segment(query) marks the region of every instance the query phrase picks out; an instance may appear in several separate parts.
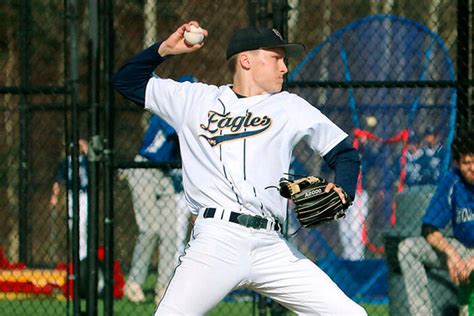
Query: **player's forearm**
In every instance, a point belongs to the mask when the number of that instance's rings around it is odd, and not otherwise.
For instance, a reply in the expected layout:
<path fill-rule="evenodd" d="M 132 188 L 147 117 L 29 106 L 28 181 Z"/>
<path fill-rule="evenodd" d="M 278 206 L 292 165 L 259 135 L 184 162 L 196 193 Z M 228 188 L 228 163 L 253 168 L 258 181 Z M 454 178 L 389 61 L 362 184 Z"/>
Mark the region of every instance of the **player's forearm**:
<path fill-rule="evenodd" d="M 346 193 L 354 200 L 357 181 L 360 165 L 360 161 L 358 153 L 348 142 L 349 141 L 345 140 L 335 147 L 323 157 L 330 167 L 335 170 L 335 178 L 334 182 L 338 185 L 343 188 Z"/>
<path fill-rule="evenodd" d="M 453 246 L 444 238 L 443 234 L 439 231 L 433 231 L 425 237 L 428 243 L 433 247 L 439 251 L 446 254 L 449 257 L 457 255 L 457 252 Z"/>
<path fill-rule="evenodd" d="M 158 43 L 153 45 L 136 55 L 120 68 L 114 76 L 113 76 L 111 81 L 114 88 L 121 94 L 128 99 L 141 106 L 144 106 L 146 85 L 151 77 L 153 72 L 158 65 L 162 63 L 165 59 L 158 54 L 158 48 L 161 43 Z"/>

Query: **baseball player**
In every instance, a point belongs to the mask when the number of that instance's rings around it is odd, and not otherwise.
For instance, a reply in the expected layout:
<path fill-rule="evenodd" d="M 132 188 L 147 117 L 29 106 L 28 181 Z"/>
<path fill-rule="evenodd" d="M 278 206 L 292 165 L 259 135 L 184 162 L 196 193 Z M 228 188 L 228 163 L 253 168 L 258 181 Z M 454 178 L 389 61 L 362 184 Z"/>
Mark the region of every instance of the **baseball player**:
<path fill-rule="evenodd" d="M 474 268 L 474 142 L 469 132 L 464 140 L 458 139 L 453 145 L 453 156 L 456 166 L 442 177 L 438 186 L 422 219 L 422 237 L 413 237 L 405 239 L 399 244 L 398 257 L 406 288 L 411 315 L 433 315 L 432 306 L 428 289 L 428 280 L 425 267 L 443 268 L 447 269 L 453 282 L 462 287 L 469 283 L 469 278 Z M 444 236 L 441 230 L 447 226 L 450 221 L 452 224 L 454 238 Z"/>
<path fill-rule="evenodd" d="M 145 301 L 145 297 L 142 287 L 145 282 L 152 254 L 159 239 L 158 279 L 155 288 L 155 302 L 159 302 L 178 262 L 178 256 L 183 253 L 189 218 L 181 186 L 181 175 L 180 170 L 164 170 L 157 168 L 137 168 L 124 170 L 122 173 L 126 178 L 132 193 L 135 216 L 139 231 L 134 250 L 129 276 L 124 288 L 124 295 L 131 301 L 137 303 Z M 173 163 L 180 162 L 178 138 L 173 128 L 156 115 L 152 115 L 141 147 L 134 160 L 138 162 Z M 180 178 L 176 182 L 174 178 Z"/>
<path fill-rule="evenodd" d="M 192 21 L 182 25 L 165 40 L 154 45 L 135 56 L 119 70 L 112 80 L 114 87 L 123 95 L 148 110 L 161 116 L 178 132 L 183 167 L 183 183 L 188 206 L 197 217 L 190 240 L 155 315 L 203 315 L 220 302 L 230 291 L 243 287 L 265 295 L 301 315 L 366 315 L 365 310 L 346 296 L 324 272 L 302 254 L 281 235 L 281 227 L 285 220 L 287 202 L 273 186 L 288 172 L 293 148 L 303 137 L 309 137 L 311 146 L 336 170 L 335 181 L 341 188 L 330 182 L 325 190 L 337 190 L 341 200 L 345 199 L 344 190 L 353 198 L 359 166 L 358 154 L 346 140 L 348 135 L 310 104 L 295 94 L 281 91 L 287 68 L 284 59 L 301 53 L 304 49 L 303 44 L 285 42 L 276 29 L 250 27 L 239 30 L 231 37 L 226 53 L 234 84 L 219 86 L 186 82 L 180 83 L 170 79 L 149 77 L 153 70 L 170 56 L 197 51 L 205 44 L 188 45 L 184 40 L 185 31 L 190 31 L 190 25 L 199 26 L 197 22 Z"/>
<path fill-rule="evenodd" d="M 88 161 L 87 157 L 88 149 L 88 142 L 84 139 L 79 139 L 79 183 L 80 187 L 79 196 L 79 256 L 81 261 L 87 257 L 87 230 L 88 208 L 88 200 L 87 196 L 88 184 Z M 72 229 L 73 208 L 72 187 L 72 157 L 68 155 L 60 164 L 57 171 L 56 180 L 53 184 L 52 189 L 52 194 L 50 198 L 50 203 L 52 207 L 56 207 L 61 189 L 61 183 L 68 182 L 68 221 L 69 229 Z"/>
<path fill-rule="evenodd" d="M 422 169 L 422 162 L 424 159 L 424 152 L 421 146 L 421 141 L 417 134 L 413 131 L 411 131 L 410 134 L 408 146 L 408 150 L 406 156 L 406 175 L 405 184 L 410 187 L 410 186 L 428 184 L 423 182 Z M 400 170 L 401 161 L 397 167 Z"/>
<path fill-rule="evenodd" d="M 441 135 L 433 126 L 429 126 L 424 133 L 423 144 L 422 148 L 424 153 L 424 158 L 422 159 L 423 167 L 422 165 L 424 182 L 431 184 L 437 184 L 441 175 L 442 168 L 442 164 L 443 160 L 446 155 L 446 150 L 444 146 L 440 143 Z"/>

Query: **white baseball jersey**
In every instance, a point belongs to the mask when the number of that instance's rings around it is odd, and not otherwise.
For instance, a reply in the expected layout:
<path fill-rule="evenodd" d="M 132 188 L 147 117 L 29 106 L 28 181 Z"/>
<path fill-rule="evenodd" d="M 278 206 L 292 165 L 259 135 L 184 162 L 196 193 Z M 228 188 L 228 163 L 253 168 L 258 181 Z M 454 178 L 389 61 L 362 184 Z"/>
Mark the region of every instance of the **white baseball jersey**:
<path fill-rule="evenodd" d="M 183 183 L 187 202 L 193 213 L 197 214 L 200 209 L 208 207 L 220 207 L 242 213 L 275 217 L 283 221 L 286 215 L 286 201 L 275 188 L 264 189 L 278 184 L 280 179 L 289 169 L 293 147 L 305 136 L 309 136 L 309 145 L 323 157 L 348 135 L 332 122 L 316 108 L 297 95 L 285 92 L 240 98 L 226 85 L 218 87 L 201 83 L 177 82 L 170 79 L 151 78 L 147 85 L 145 99 L 145 108 L 165 119 L 178 133 L 183 164 Z"/>

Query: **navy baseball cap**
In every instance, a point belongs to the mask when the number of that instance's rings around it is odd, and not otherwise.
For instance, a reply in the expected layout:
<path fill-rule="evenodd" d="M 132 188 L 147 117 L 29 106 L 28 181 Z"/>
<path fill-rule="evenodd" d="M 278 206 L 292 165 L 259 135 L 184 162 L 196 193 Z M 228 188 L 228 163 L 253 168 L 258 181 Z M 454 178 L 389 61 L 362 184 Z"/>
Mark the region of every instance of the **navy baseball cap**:
<path fill-rule="evenodd" d="M 228 59 L 234 55 L 246 51 L 261 49 L 280 48 L 284 49 L 287 57 L 293 57 L 304 51 L 305 47 L 303 44 L 297 43 L 287 43 L 276 29 L 250 26 L 239 30 L 233 34 L 229 42 L 226 53 L 226 59 Z"/>
<path fill-rule="evenodd" d="M 424 135 L 427 135 L 438 134 L 438 132 L 436 128 L 432 126 L 428 126 L 430 127 L 427 127 L 424 133 Z"/>

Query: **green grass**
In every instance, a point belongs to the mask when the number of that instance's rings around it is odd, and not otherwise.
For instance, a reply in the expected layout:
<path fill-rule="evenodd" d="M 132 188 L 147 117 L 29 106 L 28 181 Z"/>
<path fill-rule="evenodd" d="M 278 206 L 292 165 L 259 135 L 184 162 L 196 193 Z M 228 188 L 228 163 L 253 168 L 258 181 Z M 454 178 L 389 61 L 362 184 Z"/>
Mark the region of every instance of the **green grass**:
<path fill-rule="evenodd" d="M 32 299 L 10 300 L 1 299 L 0 302 L 0 315 L 5 316 L 60 316 L 67 315 L 67 306 L 66 302 L 53 299 Z M 135 315 L 153 315 L 155 310 L 155 306 L 151 299 L 141 304 L 132 303 L 124 299 L 114 301 L 114 315 L 118 316 Z M 258 315 L 258 311 L 255 306 L 255 314 L 253 313 L 254 309 L 252 302 L 223 302 L 209 313 L 210 316 L 218 316 L 222 315 L 229 316 L 234 316 Z M 369 315 L 374 316 L 384 316 L 389 315 L 387 305 L 364 305 Z M 98 307 L 98 314 L 103 316 L 103 302 L 99 300 Z M 69 315 L 72 315 L 72 302 L 70 302 L 70 311 Z M 287 315 L 295 315 L 292 313 L 287 313 Z M 85 310 L 85 304 L 83 304 L 83 310 Z M 267 315 L 271 315 L 268 311 Z"/>
<path fill-rule="evenodd" d="M 72 315 L 72 301 L 68 302 L 43 296 L 43 297 L 16 299 L 9 300 L 4 298 L 0 299 L 0 316 L 56 316 Z M 155 308 L 153 290 L 156 279 L 156 275 L 150 273 L 144 286 L 147 299 L 144 303 L 138 304 L 133 303 L 125 299 L 118 299 L 114 301 L 114 316 L 143 315 L 150 316 L 154 314 Z M 207 315 L 212 316 L 242 316 L 259 315 L 258 310 L 258 306 L 254 306 L 252 301 L 238 301 L 222 302 Z M 370 316 L 389 316 L 387 305 L 368 305 L 363 305 Z M 103 300 L 98 301 L 98 315 L 103 316 Z M 85 301 L 82 302 L 82 310 L 86 309 Z M 287 316 L 294 315 L 288 311 Z M 266 315 L 270 316 L 269 308 Z M 69 314 L 67 311 L 69 307 Z"/>

